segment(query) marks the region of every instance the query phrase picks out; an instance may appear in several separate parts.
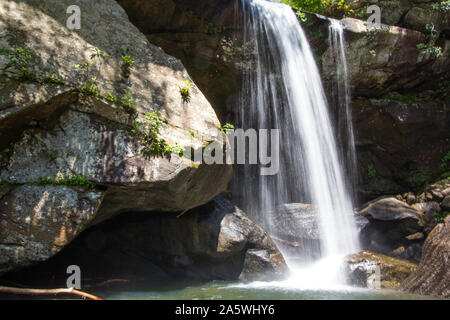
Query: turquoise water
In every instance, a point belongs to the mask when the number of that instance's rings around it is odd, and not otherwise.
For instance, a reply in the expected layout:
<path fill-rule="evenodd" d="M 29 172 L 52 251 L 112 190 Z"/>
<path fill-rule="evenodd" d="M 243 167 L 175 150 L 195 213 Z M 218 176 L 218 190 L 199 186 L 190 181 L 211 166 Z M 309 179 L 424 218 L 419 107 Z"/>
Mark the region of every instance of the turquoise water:
<path fill-rule="evenodd" d="M 339 288 L 329 289 L 302 289 L 288 288 L 259 282 L 246 284 L 237 282 L 212 281 L 207 283 L 199 284 L 195 284 L 179 287 L 164 287 L 154 288 L 125 291 L 121 290 L 96 290 L 95 293 L 105 299 L 122 300 L 145 300 L 149 299 L 178 300 L 368 300 L 419 300 L 432 299 L 429 297 L 407 294 L 395 291 L 357 288 L 344 286 Z"/>

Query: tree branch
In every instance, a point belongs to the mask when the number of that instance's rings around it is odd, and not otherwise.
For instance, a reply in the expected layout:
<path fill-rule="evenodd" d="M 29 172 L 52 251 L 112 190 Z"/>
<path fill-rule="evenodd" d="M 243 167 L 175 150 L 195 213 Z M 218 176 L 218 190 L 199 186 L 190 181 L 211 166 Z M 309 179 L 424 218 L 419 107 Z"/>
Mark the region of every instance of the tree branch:
<path fill-rule="evenodd" d="M 23 295 L 47 295 L 66 294 L 70 294 L 80 296 L 84 299 L 99 300 L 104 300 L 96 296 L 71 288 L 49 289 L 36 289 L 20 288 L 0 286 L 0 293 L 20 294 Z"/>

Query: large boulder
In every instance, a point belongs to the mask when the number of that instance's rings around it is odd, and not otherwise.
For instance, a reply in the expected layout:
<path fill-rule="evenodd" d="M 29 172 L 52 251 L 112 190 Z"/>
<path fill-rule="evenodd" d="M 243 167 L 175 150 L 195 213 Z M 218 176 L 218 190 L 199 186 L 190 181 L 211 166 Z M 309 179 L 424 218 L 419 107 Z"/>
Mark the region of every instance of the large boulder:
<path fill-rule="evenodd" d="M 124 10 L 113 0 L 87 1 L 52 0 L 46 1 L 29 0 L 19 2 L 3 0 L 0 4 L 0 124 L 0 181 L 17 188 L 23 198 L 35 199 L 39 203 L 35 188 L 26 187 L 47 178 L 50 184 L 59 176 L 63 181 L 73 174 L 101 187 L 104 200 L 100 208 L 95 205 L 95 217 L 80 221 L 80 226 L 75 228 L 68 241 L 88 225 L 97 223 L 121 212 L 132 211 L 153 211 L 178 212 L 203 205 L 225 190 L 232 175 L 232 165 L 222 164 L 208 165 L 196 163 L 189 158 L 174 154 L 164 156 L 144 155 L 150 144 L 132 130 L 148 119 L 145 114 L 159 111 L 166 124 L 161 126 L 158 138 L 168 146 L 180 146 L 187 150 L 202 150 L 213 140 L 225 146 L 226 140 L 214 111 L 199 89 L 193 84 L 189 91 L 190 99 L 183 99 L 179 89 L 190 77 L 181 62 L 150 43 L 129 20 Z M 69 30 L 66 26 L 69 15 L 65 13 L 70 5 L 77 5 L 81 11 L 81 29 Z M 33 207 L 30 203 L 24 216 L 45 215 L 39 205 Z M 42 239 L 44 248 L 52 245 L 46 239 L 37 235 L 38 229 L 31 229 L 27 239 Z M 0 210 L 2 221 L 13 221 L 15 213 L 4 208 Z M 121 60 L 122 55 L 130 55 L 135 62 L 127 72 Z M 58 201 L 62 201 L 70 192 L 59 187 L 62 193 Z M 45 249 L 45 254 L 38 253 L 40 259 L 55 249 Z M 56 221 L 55 230 L 61 223 Z"/>
<path fill-rule="evenodd" d="M 423 249 L 423 257 L 416 272 L 410 275 L 402 284 L 402 289 L 409 292 L 450 298 L 450 261 L 449 257 L 450 247 L 450 215 L 444 221 L 436 226 L 426 240 Z"/>
<path fill-rule="evenodd" d="M 90 190 L 85 187 L 51 186 L 35 186 L 29 185 L 10 189 L 0 198 L 0 274 L 15 269 L 31 265 L 37 262 L 46 260 L 57 253 L 87 227 L 97 213 L 103 198 L 103 192 L 96 190 Z"/>
<path fill-rule="evenodd" d="M 29 269 L 27 273 L 18 275 L 25 278 L 29 274 L 39 274 L 43 271 L 56 275 L 60 281 L 64 281 L 65 270 L 69 264 L 79 265 L 83 273 L 83 279 L 106 279 L 115 278 L 131 280 L 138 279 L 152 283 L 159 281 L 167 282 L 174 279 L 195 280 L 268 280 L 281 278 L 287 275 L 288 270 L 283 257 L 267 233 L 242 211 L 224 198 L 216 197 L 213 201 L 180 215 L 165 212 L 139 213 L 130 213 L 122 214 L 88 229 L 53 259 Z"/>
<path fill-rule="evenodd" d="M 362 244 L 365 249 L 385 254 L 398 255 L 403 258 L 418 260 L 420 259 L 420 246 L 415 245 L 423 243 L 423 237 L 417 235 L 423 231 L 423 218 L 420 211 L 415 209 L 404 202 L 392 197 L 382 197 L 369 202 L 359 209 L 359 213 L 368 219 L 370 223 L 361 231 Z M 404 246 L 404 255 L 395 250 Z"/>
<path fill-rule="evenodd" d="M 345 268 L 347 280 L 350 284 L 362 287 L 377 288 L 398 289 L 402 282 L 410 275 L 417 270 L 417 264 L 411 262 L 406 260 L 391 257 L 368 251 L 364 251 L 347 256 L 345 262 Z"/>

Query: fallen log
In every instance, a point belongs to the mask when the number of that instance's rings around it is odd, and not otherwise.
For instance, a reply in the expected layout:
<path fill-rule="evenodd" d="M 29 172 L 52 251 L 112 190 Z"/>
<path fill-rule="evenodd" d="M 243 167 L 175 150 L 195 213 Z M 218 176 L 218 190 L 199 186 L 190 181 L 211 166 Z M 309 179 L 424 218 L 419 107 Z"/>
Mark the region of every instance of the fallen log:
<path fill-rule="evenodd" d="M 100 298 L 91 294 L 87 293 L 71 288 L 47 289 L 40 289 L 18 288 L 12 287 L 0 286 L 0 293 L 6 293 L 24 295 L 47 295 L 68 294 L 80 296 L 84 299 L 99 300 L 104 300 Z"/>
<path fill-rule="evenodd" d="M 279 242 L 285 245 L 293 247 L 302 247 L 301 243 L 297 242 L 292 242 L 285 240 L 272 236 L 270 237 L 275 241 Z"/>
<path fill-rule="evenodd" d="M 287 246 L 298 248 L 300 248 L 305 252 L 314 258 L 319 258 L 320 256 L 320 255 L 306 248 L 299 242 L 292 242 L 282 239 L 272 236 L 270 237 L 275 241 Z"/>

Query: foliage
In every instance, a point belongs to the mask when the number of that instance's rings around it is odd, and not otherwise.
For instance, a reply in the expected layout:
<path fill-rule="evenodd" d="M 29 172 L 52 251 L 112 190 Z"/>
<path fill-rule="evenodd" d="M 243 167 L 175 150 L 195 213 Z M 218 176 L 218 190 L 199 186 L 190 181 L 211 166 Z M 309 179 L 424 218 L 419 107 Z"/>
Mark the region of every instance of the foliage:
<path fill-rule="evenodd" d="M 375 167 L 374 169 L 374 165 L 368 165 L 368 169 L 367 167 L 368 172 L 368 176 L 371 178 L 375 178 L 377 173 Z"/>
<path fill-rule="evenodd" d="M 374 98 L 370 98 L 369 101 L 371 103 L 375 105 L 379 105 L 381 102 L 381 100 L 379 99 Z"/>
<path fill-rule="evenodd" d="M 351 3 L 351 0 L 276 0 L 289 5 L 293 8 L 298 12 L 306 11 L 310 12 L 317 13 L 329 16 L 340 16 L 355 15 L 354 11 L 350 8 L 349 3 Z M 297 18 L 298 16 L 301 22 L 305 15 L 300 14 L 297 14 Z"/>
<path fill-rule="evenodd" d="M 431 6 L 434 11 L 438 11 L 446 13 L 446 12 L 450 12 L 450 0 L 446 0 L 448 1 L 444 1 L 437 3 L 432 3 Z"/>
<path fill-rule="evenodd" d="M 127 78 L 130 76 L 131 72 L 131 68 L 134 64 L 135 62 L 133 58 L 131 56 L 127 55 L 123 55 L 122 57 L 121 55 L 121 73 L 122 77 Z"/>
<path fill-rule="evenodd" d="M 92 77 L 90 81 L 81 85 L 81 86 L 79 89 L 80 92 L 85 94 L 93 96 L 100 99 L 101 95 L 97 86 L 97 81 L 96 77 Z"/>
<path fill-rule="evenodd" d="M 394 93 L 389 96 L 389 100 L 393 100 L 395 101 L 409 103 L 416 102 L 417 98 L 416 96 L 411 95 L 407 95 L 398 93 Z"/>
<path fill-rule="evenodd" d="M 430 174 L 428 170 L 426 169 L 417 169 L 413 171 L 412 171 L 406 179 L 406 181 L 410 186 L 415 187 L 423 186 L 430 178 Z"/>
<path fill-rule="evenodd" d="M 370 50 L 369 53 L 374 57 L 378 56 L 377 55 L 375 50 Z"/>
<path fill-rule="evenodd" d="M 226 134 L 233 131 L 235 129 L 234 125 L 230 124 L 231 123 L 227 123 L 223 125 L 220 128 L 221 131 Z"/>
<path fill-rule="evenodd" d="M 435 213 L 435 216 L 437 223 L 441 223 L 444 222 L 445 218 L 449 215 L 450 215 L 450 211 L 445 211 L 441 212 Z"/>
<path fill-rule="evenodd" d="M 449 169 L 450 167 L 450 151 L 448 151 L 446 155 L 442 158 L 440 168 L 443 170 Z"/>
<path fill-rule="evenodd" d="M 144 117 L 145 117 L 143 122 L 135 122 L 131 132 L 134 136 L 138 137 L 144 144 L 144 148 L 142 152 L 142 156 L 148 156 L 161 157 L 166 156 L 168 157 L 173 154 L 183 155 L 186 150 L 177 143 L 173 146 L 167 144 L 164 139 L 159 139 L 160 129 L 168 124 L 162 117 L 159 111 L 156 111 L 152 113 L 146 113 Z"/>
<path fill-rule="evenodd" d="M 131 94 L 128 90 L 124 89 L 124 95 L 120 97 L 118 101 L 115 103 L 122 107 L 129 113 L 135 113 L 136 111 L 135 105 L 140 101 L 138 100 L 134 100 Z"/>
<path fill-rule="evenodd" d="M 106 52 L 96 47 L 92 47 L 91 49 L 92 51 L 90 57 L 91 61 L 92 60 L 96 58 L 99 59 L 104 60 L 108 57 L 110 57 L 110 55 Z"/>
<path fill-rule="evenodd" d="M 36 59 L 35 54 L 30 50 L 23 47 L 19 47 L 14 49 L 0 48 L 0 54 L 6 57 L 9 61 L 5 67 L 14 67 L 19 73 L 11 77 L 16 80 L 29 81 L 35 81 L 37 78 L 36 74 L 31 70 L 31 65 Z"/>
<path fill-rule="evenodd" d="M 421 43 L 417 45 L 417 47 L 420 51 L 420 54 L 425 56 L 429 55 L 434 57 L 437 58 L 441 56 L 442 56 L 442 48 L 437 46 L 431 45 L 433 44 L 427 44 Z"/>
<path fill-rule="evenodd" d="M 179 156 L 183 156 L 184 152 L 185 152 L 185 148 L 181 146 L 177 143 L 176 142 L 175 146 L 166 145 L 164 151 L 165 154 L 167 155 L 174 154 L 178 154 Z"/>
<path fill-rule="evenodd" d="M 132 133 L 143 141 L 145 145 L 144 149 L 142 153 L 145 156 L 163 156 L 165 153 L 165 149 L 166 145 L 164 140 L 158 138 L 161 128 L 166 125 L 166 121 L 161 117 L 160 111 L 156 111 L 152 113 L 146 113 L 144 117 L 144 122 L 136 122 L 132 130 Z"/>
<path fill-rule="evenodd" d="M 434 25 L 435 24 L 426 24 L 426 29 L 429 33 L 429 42 L 427 43 L 421 43 L 416 46 L 420 50 L 420 54 L 423 55 L 427 56 L 429 55 L 435 58 L 439 58 L 443 54 L 442 52 L 442 48 L 434 45 L 435 42 L 439 35 L 439 32 Z"/>
<path fill-rule="evenodd" d="M 63 85 L 67 85 L 66 81 L 65 81 L 59 77 L 59 75 L 54 73 L 48 72 L 47 73 L 46 71 L 45 76 L 41 77 L 41 82 L 56 84 Z"/>
<path fill-rule="evenodd" d="M 184 102 L 189 102 L 191 98 L 191 95 L 190 90 L 192 87 L 192 82 L 188 81 L 184 81 L 182 87 L 180 87 L 180 93 Z"/>
<path fill-rule="evenodd" d="M 130 114 L 134 114 L 138 111 L 136 111 L 136 106 L 139 101 L 134 99 L 133 98 L 131 94 L 132 93 L 125 89 L 123 90 L 124 94 L 119 98 L 117 97 L 112 93 L 107 93 L 104 99 L 108 102 L 115 105 L 119 106 L 125 109 L 125 111 L 129 113 Z"/>
<path fill-rule="evenodd" d="M 34 183 L 37 185 L 56 185 L 79 186 L 86 186 L 90 188 L 94 188 L 96 185 L 94 182 L 90 181 L 83 175 L 75 175 L 71 174 L 66 178 L 63 174 L 59 173 L 55 176 L 55 178 L 54 179 L 49 176 L 45 177 L 40 177 L 38 182 Z"/>

